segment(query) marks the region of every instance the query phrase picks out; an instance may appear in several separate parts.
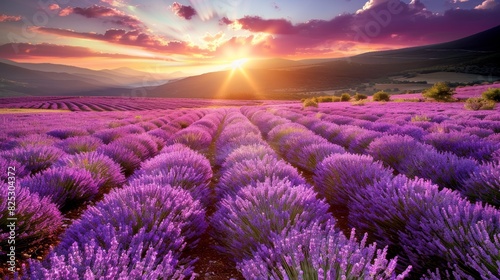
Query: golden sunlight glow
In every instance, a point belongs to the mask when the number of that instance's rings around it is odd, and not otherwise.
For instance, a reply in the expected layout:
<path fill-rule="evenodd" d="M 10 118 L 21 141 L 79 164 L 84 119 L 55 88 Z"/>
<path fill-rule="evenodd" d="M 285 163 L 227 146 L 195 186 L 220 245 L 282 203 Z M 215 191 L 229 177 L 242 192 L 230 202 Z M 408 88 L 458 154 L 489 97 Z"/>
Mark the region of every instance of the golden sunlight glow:
<path fill-rule="evenodd" d="M 247 58 L 240 58 L 242 59 L 235 60 L 231 63 L 231 67 L 233 70 L 237 69 L 242 68 L 245 63 L 249 61 L 248 60 Z"/>

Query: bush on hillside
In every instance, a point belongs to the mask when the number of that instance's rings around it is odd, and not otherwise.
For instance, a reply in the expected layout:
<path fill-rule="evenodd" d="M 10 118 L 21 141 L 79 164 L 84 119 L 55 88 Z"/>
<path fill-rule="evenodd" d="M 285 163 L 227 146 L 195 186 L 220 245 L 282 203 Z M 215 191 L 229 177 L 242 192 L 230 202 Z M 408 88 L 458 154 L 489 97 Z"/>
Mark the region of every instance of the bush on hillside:
<path fill-rule="evenodd" d="M 390 101 L 390 96 L 387 92 L 381 91 L 379 91 L 373 95 L 373 100 L 376 101 Z"/>
<path fill-rule="evenodd" d="M 451 101 L 453 96 L 456 93 L 449 86 L 447 83 L 443 82 L 439 82 L 435 84 L 430 88 L 426 90 L 422 93 L 423 97 L 433 99 L 437 101 Z"/>
<path fill-rule="evenodd" d="M 483 92 L 482 95 L 483 99 L 484 99 L 496 102 L 500 102 L 500 88 L 489 88 L 489 89 Z"/>

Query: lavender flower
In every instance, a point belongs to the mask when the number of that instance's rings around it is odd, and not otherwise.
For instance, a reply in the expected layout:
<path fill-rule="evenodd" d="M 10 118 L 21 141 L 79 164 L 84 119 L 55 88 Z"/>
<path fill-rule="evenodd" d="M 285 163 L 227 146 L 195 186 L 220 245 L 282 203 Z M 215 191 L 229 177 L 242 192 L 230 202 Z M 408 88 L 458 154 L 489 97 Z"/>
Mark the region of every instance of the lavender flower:
<path fill-rule="evenodd" d="M 42 197 L 47 197 L 61 209 L 66 209 L 69 207 L 74 207 L 84 202 L 93 198 L 99 191 L 99 186 L 100 182 L 95 180 L 90 172 L 84 169 L 78 168 L 51 168 L 30 178 L 21 181 L 21 186 L 27 188 L 33 193 L 37 193 Z"/>
<path fill-rule="evenodd" d="M 17 148 L 13 150 L 7 151 L 2 153 L 2 156 L 8 161 L 16 161 L 20 163 L 26 171 L 27 171 L 31 174 L 35 174 L 48 168 L 54 164 L 58 159 L 64 155 L 64 152 L 59 149 L 53 147 L 47 146 L 34 146 L 30 147 L 22 148 Z"/>
<path fill-rule="evenodd" d="M 252 258 L 243 261 L 238 264 L 238 268 L 246 279 L 404 279 L 412 267 L 409 267 L 397 276 L 395 270 L 397 258 L 386 260 L 387 248 L 377 249 L 376 244 L 366 245 L 366 236 L 359 242 L 355 239 L 354 228 L 349 239 L 345 237 L 343 233 L 334 228 L 333 222 L 329 222 L 325 225 L 316 222 L 304 229 L 299 230 L 295 229 L 273 238 L 270 246 L 261 246 Z"/>
<path fill-rule="evenodd" d="M 264 144 L 253 144 L 251 145 L 242 145 L 236 149 L 227 157 L 222 165 L 222 169 L 221 173 L 225 173 L 229 169 L 237 163 L 242 161 L 255 159 L 256 160 L 263 160 L 265 156 L 273 157 L 277 158 L 277 156 L 273 149 L 268 146 Z"/>
<path fill-rule="evenodd" d="M 87 209 L 79 220 L 75 221 L 67 230 L 63 237 L 61 242 L 54 251 L 59 254 L 67 254 L 75 242 L 82 251 L 86 243 L 95 239 L 103 249 L 107 250 L 111 248 L 114 237 L 125 251 L 143 243 L 143 248 L 141 254 L 145 254 L 150 247 L 155 248 L 159 256 L 169 255 L 169 251 L 173 252 L 175 258 L 179 258 L 185 246 L 192 248 L 196 246 L 200 236 L 208 226 L 205 220 L 205 212 L 198 201 L 193 200 L 190 194 L 185 190 L 167 185 L 162 186 L 134 184 L 134 185 L 113 191 L 105 196 L 103 200 Z"/>
<path fill-rule="evenodd" d="M 174 255 L 170 252 L 162 256 L 159 255 L 154 248 L 144 248 L 144 244 L 140 243 L 135 247 L 127 249 L 123 249 L 121 244 L 119 244 L 116 238 L 112 238 L 109 248 L 105 249 L 101 247 L 98 241 L 93 239 L 84 244 L 81 250 L 75 242 L 70 248 L 66 254 L 59 254 L 56 252 L 52 252 L 45 261 L 41 262 L 33 260 L 29 260 L 29 267 L 23 266 L 24 274 L 20 279 L 52 279 L 56 280 L 77 279 L 182 279 L 189 277 L 194 280 L 193 268 L 189 262 L 186 266 L 181 265 Z M 145 254 L 139 253 L 145 250 Z"/>
<path fill-rule="evenodd" d="M 98 148 L 97 152 L 107 156 L 120 165 L 123 170 L 125 176 L 129 176 L 133 174 L 135 170 L 139 168 L 141 163 L 141 158 L 137 156 L 134 152 L 123 146 L 118 143 L 110 143 L 112 144 L 104 145 Z"/>
<path fill-rule="evenodd" d="M 100 139 L 92 136 L 82 136 L 78 137 L 71 137 L 64 140 L 54 145 L 59 148 L 65 152 L 69 154 L 75 154 L 85 152 L 91 152 L 96 150 L 104 143 Z"/>
<path fill-rule="evenodd" d="M 375 162 L 370 156 L 347 154 L 333 154 L 322 161 L 315 170 L 313 178 L 316 188 L 320 195 L 324 196 L 331 205 L 341 205 L 345 206 L 348 202 L 353 194 L 374 183 L 392 176 L 392 171 L 386 168 L 379 162 Z"/>
<path fill-rule="evenodd" d="M 216 189 L 217 196 L 219 199 L 227 195 L 235 195 L 240 189 L 249 185 L 255 185 L 259 182 L 264 182 L 268 179 L 275 181 L 285 180 L 290 181 L 291 185 L 300 185 L 305 184 L 305 180 L 301 177 L 295 168 L 285 162 L 285 161 L 276 159 L 276 157 L 266 155 L 261 159 L 255 159 L 245 160 L 241 162 L 235 162 L 232 166 L 226 170 L 220 179 Z"/>
<path fill-rule="evenodd" d="M 90 172 L 92 176 L 99 184 L 99 189 L 109 190 L 108 189 L 120 186 L 125 182 L 125 178 L 122 172 L 120 165 L 115 162 L 110 158 L 97 152 L 91 152 L 89 153 L 83 153 L 64 157 L 54 164 L 54 167 L 69 168 L 81 168 Z"/>
<path fill-rule="evenodd" d="M 269 245 L 273 235 L 288 229 L 296 228 L 300 230 L 314 222 L 325 222 L 332 217 L 328 212 L 328 206 L 324 201 L 316 199 L 316 193 L 310 188 L 303 185 L 294 186 L 288 181 L 268 181 L 241 189 L 236 196 L 227 196 L 219 203 L 218 208 L 210 221 L 213 228 L 212 237 L 219 243 L 218 250 L 230 254 L 236 261 L 251 257 L 260 244 Z"/>
<path fill-rule="evenodd" d="M 46 133 L 49 135 L 60 139 L 64 139 L 72 137 L 83 136 L 85 136 L 89 134 L 87 130 L 79 128 L 63 128 L 61 129 L 55 129 L 48 132 Z"/>
<path fill-rule="evenodd" d="M 16 205 L 15 218 L 16 234 L 15 238 L 16 242 L 15 247 L 18 252 L 22 252 L 26 249 L 31 248 L 38 245 L 45 240 L 54 237 L 57 231 L 61 228 L 62 222 L 62 217 L 60 212 L 54 204 L 47 198 L 41 198 L 35 193 L 30 193 L 27 189 L 17 186 L 15 190 L 16 198 Z M 8 193 L 6 183 L 2 183 L 3 190 L 0 194 L 0 246 L 3 252 L 8 252 L 11 244 L 8 244 L 10 233 L 8 225 L 13 222 L 6 219 L 10 217 L 8 206 Z"/>
<path fill-rule="evenodd" d="M 470 199 L 474 202 L 476 201 L 480 201 L 488 203 L 494 206 L 500 207 L 500 164 L 486 164 L 479 167 L 478 170 L 474 171 L 468 179 L 464 181 L 462 185 L 460 185 L 460 191 Z"/>

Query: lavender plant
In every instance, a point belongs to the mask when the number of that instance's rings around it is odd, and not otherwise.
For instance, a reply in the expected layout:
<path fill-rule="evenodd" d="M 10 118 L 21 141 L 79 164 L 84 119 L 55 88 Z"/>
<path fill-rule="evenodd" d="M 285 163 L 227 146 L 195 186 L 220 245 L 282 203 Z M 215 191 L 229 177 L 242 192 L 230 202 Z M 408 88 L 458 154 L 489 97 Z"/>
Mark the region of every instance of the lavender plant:
<path fill-rule="evenodd" d="M 17 148 L 13 150 L 3 152 L 1 156 L 8 161 L 16 161 L 20 163 L 23 167 L 23 169 L 27 171 L 31 174 L 35 174 L 44 170 L 52 166 L 57 160 L 64 155 L 64 152 L 54 147 L 48 146 L 30 146 L 32 147 L 21 148 Z"/>
<path fill-rule="evenodd" d="M 110 250 L 114 238 L 118 242 L 123 250 L 127 250 L 136 246 L 143 245 L 142 251 L 135 252 L 143 256 L 149 248 L 155 248 L 161 262 L 161 257 L 165 256 L 172 252 L 174 257 L 179 259 L 185 246 L 192 248 L 196 246 L 200 236 L 208 226 L 205 220 L 205 212 L 200 203 L 194 200 L 187 191 L 167 185 L 165 186 L 135 184 L 112 192 L 105 196 L 103 200 L 88 208 L 81 217 L 70 226 L 65 233 L 60 244 L 55 249 L 56 253 L 63 255 L 69 252 L 75 242 L 81 251 L 89 241 L 94 240 L 105 250 Z"/>
<path fill-rule="evenodd" d="M 372 184 L 392 176 L 392 171 L 384 167 L 381 162 L 373 161 L 372 157 L 364 155 L 344 154 L 333 154 L 322 161 L 315 170 L 313 178 L 317 192 L 321 195 L 332 205 L 339 205 L 346 206 L 350 199 L 356 192 L 360 192 L 366 187 Z"/>
<path fill-rule="evenodd" d="M 110 158 L 97 152 L 91 152 L 89 153 L 84 153 L 68 156 L 62 158 L 54 164 L 54 167 L 67 168 L 79 168 L 84 169 L 90 172 L 95 181 L 99 182 L 99 189 L 108 190 L 108 189 L 120 186 L 125 182 L 125 177 L 120 166 Z"/>
<path fill-rule="evenodd" d="M 91 152 L 97 150 L 104 143 L 100 139 L 92 136 L 82 136 L 78 137 L 71 137 L 64 140 L 54 145 L 59 148 L 68 154 L 74 154 L 86 152 Z"/>
<path fill-rule="evenodd" d="M 123 170 L 125 176 L 129 176 L 133 174 L 135 170 L 139 168 L 141 163 L 141 158 L 137 156 L 134 152 L 123 146 L 118 143 L 112 143 L 107 145 L 103 145 L 97 149 L 97 152 L 109 157 L 115 162 L 119 164 Z"/>
<path fill-rule="evenodd" d="M 29 189 L 31 193 L 36 193 L 42 197 L 48 197 L 52 203 L 56 204 L 61 210 L 77 206 L 84 202 L 89 200 L 95 197 L 99 191 L 100 182 L 93 178 L 90 172 L 81 168 L 51 168 L 41 173 L 37 174 L 32 177 L 24 179 L 20 183 L 22 187 Z"/>
<path fill-rule="evenodd" d="M 500 207 L 500 165 L 491 163 L 480 166 L 477 170 L 472 173 L 470 177 L 461 184 L 460 189 L 461 192 L 474 202 L 479 201 L 485 202 L 497 207 Z"/>
<path fill-rule="evenodd" d="M 267 181 L 241 189 L 236 196 L 227 196 L 219 203 L 216 211 L 210 220 L 213 227 L 211 235 L 219 243 L 217 247 L 220 251 L 228 254 L 236 260 L 240 260 L 251 257 L 261 244 L 269 246 L 274 235 L 293 228 L 300 230 L 317 221 L 323 223 L 332 218 L 328 211 L 328 206 L 324 201 L 316 199 L 316 193 L 310 188 L 303 185 L 294 186 L 288 181 Z"/>
<path fill-rule="evenodd" d="M 216 194 L 219 199 L 227 195 L 235 195 L 240 189 L 249 185 L 253 186 L 260 182 L 264 182 L 268 179 L 275 181 L 289 181 L 291 185 L 300 185 L 305 184 L 305 180 L 301 177 L 296 169 L 282 160 L 279 160 L 272 156 L 265 155 L 262 159 L 252 159 L 234 163 L 231 168 L 226 170 L 220 179 L 216 189 Z"/>
<path fill-rule="evenodd" d="M 366 245 L 366 233 L 359 243 L 355 238 L 355 233 L 353 228 L 350 238 L 346 238 L 343 233 L 334 228 L 333 222 L 328 222 L 326 225 L 315 223 L 305 229 L 299 230 L 295 229 L 275 237 L 272 241 L 270 246 L 261 246 L 252 258 L 243 261 L 237 264 L 245 279 L 404 279 L 412 268 L 410 266 L 399 275 L 395 272 L 397 258 L 387 260 L 387 247 L 382 250 L 376 248 L 376 244 Z"/>
<path fill-rule="evenodd" d="M 54 237 L 62 225 L 62 216 L 56 205 L 50 202 L 50 198 L 40 198 L 37 193 L 32 193 L 28 190 L 22 187 L 16 186 L 15 194 L 16 196 L 15 226 L 15 234 L 15 245 L 17 252 L 22 252 L 27 249 L 37 246 L 45 240 Z M 3 254 L 10 251 L 11 244 L 9 244 L 10 228 L 7 226 L 13 222 L 6 219 L 11 217 L 8 207 L 8 195 L 7 188 L 3 182 L 2 187 L 5 191 L 0 192 L 0 246 Z"/>

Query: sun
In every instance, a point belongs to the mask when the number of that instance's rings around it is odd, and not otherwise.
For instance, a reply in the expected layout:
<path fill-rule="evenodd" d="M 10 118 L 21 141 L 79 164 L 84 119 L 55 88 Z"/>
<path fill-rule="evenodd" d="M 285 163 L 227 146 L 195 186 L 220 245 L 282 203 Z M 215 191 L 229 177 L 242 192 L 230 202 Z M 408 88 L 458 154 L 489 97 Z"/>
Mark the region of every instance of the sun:
<path fill-rule="evenodd" d="M 242 68 L 245 63 L 248 62 L 249 59 L 247 58 L 243 58 L 235 60 L 231 63 L 231 68 L 234 70 Z"/>

